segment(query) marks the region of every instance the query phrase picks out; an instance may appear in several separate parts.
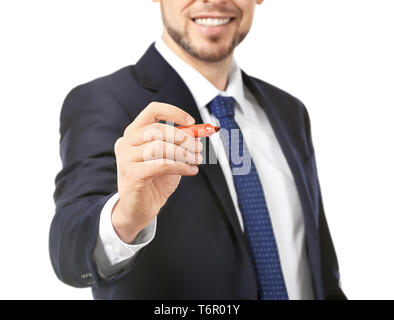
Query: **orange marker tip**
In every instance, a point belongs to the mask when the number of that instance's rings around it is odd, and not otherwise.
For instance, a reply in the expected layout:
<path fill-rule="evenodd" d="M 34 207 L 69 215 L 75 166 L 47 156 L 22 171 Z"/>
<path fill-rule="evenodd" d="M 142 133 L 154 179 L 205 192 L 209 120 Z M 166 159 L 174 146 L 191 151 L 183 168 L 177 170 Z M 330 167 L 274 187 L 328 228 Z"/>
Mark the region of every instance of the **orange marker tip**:
<path fill-rule="evenodd" d="M 219 126 L 215 126 L 215 128 L 214 128 L 217 133 L 220 129 L 220 127 Z"/>

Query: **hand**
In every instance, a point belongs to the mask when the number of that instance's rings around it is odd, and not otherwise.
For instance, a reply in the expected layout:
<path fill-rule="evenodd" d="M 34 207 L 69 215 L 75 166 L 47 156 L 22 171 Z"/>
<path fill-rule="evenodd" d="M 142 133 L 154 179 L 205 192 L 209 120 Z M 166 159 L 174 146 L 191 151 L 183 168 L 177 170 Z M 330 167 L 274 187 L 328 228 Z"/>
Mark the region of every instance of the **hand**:
<path fill-rule="evenodd" d="M 191 135 L 175 127 L 156 122 L 160 119 L 182 125 L 192 125 L 195 121 L 190 115 L 178 107 L 168 104 L 156 102 L 152 102 L 145 108 L 125 130 L 124 135 L 117 140 L 114 146 L 117 166 L 118 189 L 119 199 L 112 212 L 112 223 L 116 232 L 122 241 L 130 244 L 142 229 L 156 216 L 169 197 L 176 189 L 179 184 L 182 175 L 191 176 L 198 174 L 197 164 L 203 161 L 200 153 L 203 148 L 202 143 Z"/>

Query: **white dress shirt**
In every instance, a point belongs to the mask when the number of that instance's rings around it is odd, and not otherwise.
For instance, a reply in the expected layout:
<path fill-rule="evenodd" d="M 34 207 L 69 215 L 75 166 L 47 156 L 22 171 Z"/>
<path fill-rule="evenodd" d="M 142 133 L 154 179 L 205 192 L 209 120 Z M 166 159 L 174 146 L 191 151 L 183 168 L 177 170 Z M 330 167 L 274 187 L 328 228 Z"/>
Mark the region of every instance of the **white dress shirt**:
<path fill-rule="evenodd" d="M 200 112 L 203 122 L 220 125 L 219 121 L 208 111 L 207 104 L 218 95 L 231 96 L 235 99 L 235 119 L 243 133 L 244 139 L 254 162 L 263 187 L 267 204 L 278 249 L 281 265 L 289 299 L 314 299 L 313 293 L 311 275 L 306 251 L 305 230 L 301 206 L 294 180 L 288 164 L 265 113 L 242 80 L 241 70 L 233 57 L 225 92 L 219 90 L 203 76 L 179 57 L 160 38 L 155 44 L 156 49 L 181 77 L 190 90 Z M 131 263 L 137 252 L 154 238 L 156 230 L 156 217 L 139 234 L 133 244 L 128 244 L 121 241 L 114 230 L 111 221 L 112 209 L 119 197 L 116 193 L 107 203 L 101 213 L 98 239 L 94 254 L 94 259 L 102 277 L 108 279 L 120 272 L 125 266 Z M 231 170 L 220 134 L 214 134 L 210 138 L 215 153 L 223 171 L 234 204 L 241 228 L 244 231 L 243 219 L 239 208 Z"/>

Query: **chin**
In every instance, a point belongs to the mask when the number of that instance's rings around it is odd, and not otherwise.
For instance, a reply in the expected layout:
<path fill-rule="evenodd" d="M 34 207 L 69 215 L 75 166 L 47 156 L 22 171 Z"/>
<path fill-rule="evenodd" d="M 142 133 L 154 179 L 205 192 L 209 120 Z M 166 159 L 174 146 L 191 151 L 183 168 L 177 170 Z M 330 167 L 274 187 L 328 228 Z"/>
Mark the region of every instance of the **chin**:
<path fill-rule="evenodd" d="M 229 54 L 225 54 L 207 53 L 202 53 L 204 54 L 193 55 L 200 60 L 207 62 L 218 62 L 223 60 L 228 57 Z"/>
<path fill-rule="evenodd" d="M 194 47 L 198 50 L 195 50 L 195 56 L 197 56 L 201 59 L 207 61 L 219 61 L 225 58 L 231 53 L 230 50 L 230 46 L 228 45 L 207 44 L 207 45 L 202 46 L 198 46 Z"/>

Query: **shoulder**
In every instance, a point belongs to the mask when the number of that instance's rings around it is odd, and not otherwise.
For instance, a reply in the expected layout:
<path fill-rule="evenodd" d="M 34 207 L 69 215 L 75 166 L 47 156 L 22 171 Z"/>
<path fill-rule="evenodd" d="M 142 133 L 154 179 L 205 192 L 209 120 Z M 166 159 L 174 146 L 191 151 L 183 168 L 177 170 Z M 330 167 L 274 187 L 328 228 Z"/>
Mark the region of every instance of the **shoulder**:
<path fill-rule="evenodd" d="M 81 132 L 89 132 L 85 129 L 100 128 L 125 128 L 130 121 L 130 115 L 126 107 L 128 102 L 127 93 L 133 90 L 132 88 L 137 86 L 135 79 L 133 77 L 133 66 L 128 66 L 110 74 L 79 85 L 73 88 L 66 96 L 62 105 L 59 116 L 60 124 L 60 132 L 62 136 L 68 131 L 72 129 Z"/>
<path fill-rule="evenodd" d="M 284 124 L 291 137 L 296 141 L 302 141 L 305 146 L 307 155 L 313 151 L 313 147 L 311 137 L 311 127 L 309 115 L 307 109 L 302 101 L 298 98 L 282 89 L 279 88 L 267 82 L 257 78 L 249 76 L 256 85 L 267 103 L 271 105 L 276 113 Z"/>
<path fill-rule="evenodd" d="M 282 89 L 279 88 L 271 84 L 256 77 L 249 76 L 255 83 L 259 89 L 265 100 L 273 106 L 274 106 L 275 110 L 283 120 L 288 121 L 295 125 L 300 124 L 309 131 L 310 122 L 309 115 L 307 109 L 302 101 L 298 98 Z"/>
<path fill-rule="evenodd" d="M 264 98 L 273 103 L 275 106 L 288 112 L 300 112 L 302 113 L 307 112 L 306 108 L 302 101 L 298 98 L 282 89 L 258 78 L 257 77 L 249 76 L 256 84 L 260 89 L 264 96 Z"/>
<path fill-rule="evenodd" d="M 64 100 L 61 112 L 61 118 L 72 117 L 81 112 L 85 112 L 94 111 L 99 112 L 104 115 L 114 116 L 123 116 L 128 115 L 128 107 L 138 94 L 141 89 L 135 73 L 134 65 L 130 65 L 122 68 L 110 74 L 97 78 L 85 83 L 78 85 L 69 91 Z"/>
<path fill-rule="evenodd" d="M 112 73 L 95 79 L 85 83 L 78 85 L 71 90 L 67 95 L 65 99 L 65 103 L 69 100 L 82 100 L 91 97 L 95 96 L 111 98 L 115 98 L 121 99 L 124 94 L 138 84 L 134 75 L 134 66 L 127 66 Z"/>

